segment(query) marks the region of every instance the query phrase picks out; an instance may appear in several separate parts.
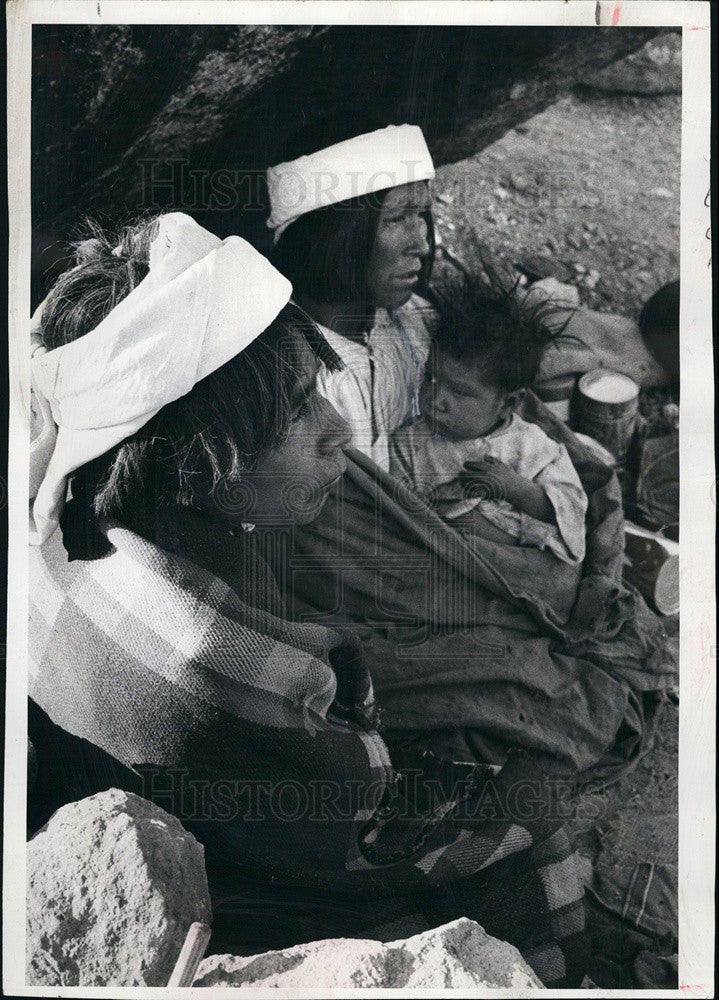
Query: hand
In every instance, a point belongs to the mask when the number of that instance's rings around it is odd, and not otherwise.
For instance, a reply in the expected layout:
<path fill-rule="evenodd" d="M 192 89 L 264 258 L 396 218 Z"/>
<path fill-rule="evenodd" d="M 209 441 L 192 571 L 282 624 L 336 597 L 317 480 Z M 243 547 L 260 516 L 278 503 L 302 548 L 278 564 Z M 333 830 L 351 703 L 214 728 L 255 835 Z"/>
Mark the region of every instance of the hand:
<path fill-rule="evenodd" d="M 481 459 L 467 461 L 464 466 L 464 470 L 459 477 L 464 487 L 465 497 L 473 499 L 512 502 L 512 498 L 518 486 L 525 480 L 508 465 L 493 456 L 489 455 Z"/>
<path fill-rule="evenodd" d="M 542 487 L 531 480 L 519 474 L 509 466 L 492 456 L 486 456 L 480 460 L 471 460 L 465 463 L 464 470 L 459 477 L 464 486 L 465 495 L 469 498 L 497 501 L 504 500 L 519 510 L 538 520 L 552 524 L 556 523 L 554 509 Z"/>

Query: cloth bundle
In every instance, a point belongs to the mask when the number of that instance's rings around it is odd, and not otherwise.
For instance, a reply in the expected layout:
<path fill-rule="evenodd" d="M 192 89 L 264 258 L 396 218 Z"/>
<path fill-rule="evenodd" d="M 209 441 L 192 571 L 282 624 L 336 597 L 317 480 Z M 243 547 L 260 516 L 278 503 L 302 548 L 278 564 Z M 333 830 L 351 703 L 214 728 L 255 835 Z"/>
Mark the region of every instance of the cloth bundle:
<path fill-rule="evenodd" d="M 591 452 L 529 392 L 519 412 L 567 448 L 589 499 L 585 560 L 579 567 L 561 563 L 540 550 L 495 542 L 483 537 L 481 523 L 468 517 L 446 524 L 417 496 L 355 452 L 347 474 L 315 523 L 296 529 L 283 577 L 294 596 L 293 617 L 350 625 L 361 633 L 390 747 L 411 744 L 455 759 L 502 763 L 511 747 L 521 747 L 562 760 L 568 769 L 602 778 L 613 776 L 640 751 L 655 698 L 652 694 L 675 681 L 678 649 L 637 591 L 622 582 L 623 519 L 619 486 L 613 470 L 596 462 Z"/>

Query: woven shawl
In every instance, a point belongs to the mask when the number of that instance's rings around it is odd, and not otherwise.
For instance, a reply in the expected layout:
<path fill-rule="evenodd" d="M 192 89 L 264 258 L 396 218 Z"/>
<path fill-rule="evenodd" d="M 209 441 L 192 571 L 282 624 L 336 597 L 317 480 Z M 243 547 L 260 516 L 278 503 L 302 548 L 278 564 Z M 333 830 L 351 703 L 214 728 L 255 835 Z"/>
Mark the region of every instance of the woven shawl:
<path fill-rule="evenodd" d="M 59 533 L 31 553 L 30 618 L 30 694 L 57 726 L 92 743 L 144 777 L 146 794 L 177 815 L 214 854 L 222 854 L 245 910 L 265 891 L 320 893 L 316 920 L 326 936 L 376 936 L 388 940 L 465 915 L 517 945 L 547 985 L 578 985 L 584 966 L 582 888 L 562 823 L 552 808 L 553 786 L 529 758 L 514 756 L 498 775 L 492 768 L 443 764 L 429 758 L 395 773 L 374 725 L 371 688 L 359 659 L 331 628 L 292 622 L 243 600 L 253 593 L 278 611 L 266 566 L 256 557 L 251 536 L 240 539 L 207 527 L 198 515 L 188 516 L 179 529 L 166 532 L 166 549 L 117 524 L 102 526 L 108 549 L 104 557 L 68 559 Z M 338 916 L 349 908 L 356 916 L 350 929 Z M 194 560 L 171 549 L 193 550 Z M 216 564 L 216 574 L 199 563 Z M 333 919 L 321 921 L 322 907 Z"/>

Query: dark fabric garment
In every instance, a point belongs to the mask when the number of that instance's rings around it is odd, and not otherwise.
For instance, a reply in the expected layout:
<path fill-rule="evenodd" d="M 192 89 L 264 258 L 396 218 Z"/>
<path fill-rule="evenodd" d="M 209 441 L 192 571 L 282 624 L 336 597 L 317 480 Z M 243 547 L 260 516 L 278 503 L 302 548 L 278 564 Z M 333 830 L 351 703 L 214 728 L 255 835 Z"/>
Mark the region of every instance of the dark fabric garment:
<path fill-rule="evenodd" d="M 525 754 L 513 755 L 499 773 L 489 766 L 455 766 L 423 756 L 418 766 L 395 771 L 375 726 L 374 700 L 368 674 L 347 636 L 319 624 L 296 624 L 249 601 L 266 601 L 277 611 L 281 603 L 254 538 L 233 538 L 190 511 L 157 516 L 153 543 L 118 524 L 99 525 L 98 558 L 69 558 L 58 533 L 30 554 L 30 696 L 52 725 L 55 743 L 48 757 L 70 781 L 72 796 L 126 783 L 179 818 L 204 844 L 220 929 L 238 898 L 244 911 L 267 908 L 267 900 L 286 900 L 288 915 L 313 900 L 305 929 L 312 938 L 348 933 L 392 939 L 463 915 L 517 944 L 547 986 L 581 983 L 586 961 L 582 887 L 558 809 L 552 774 Z M 257 951 L 284 934 L 280 918 L 261 944 L 256 925 L 247 933 Z"/>
<path fill-rule="evenodd" d="M 586 559 L 580 568 L 563 564 L 541 550 L 500 544 L 483 537 L 481 521 L 446 524 L 417 496 L 357 452 L 351 453 L 350 467 L 315 523 L 294 530 L 282 553 L 274 552 L 276 576 L 293 601 L 288 611 L 293 618 L 350 626 L 359 634 L 376 689 L 386 738 L 391 746 L 425 747 L 452 758 L 502 762 L 509 748 L 520 746 L 562 760 L 567 770 L 607 779 L 639 753 L 655 693 L 676 676 L 677 648 L 636 590 L 622 583 L 623 519 L 619 486 L 613 470 L 596 462 L 589 450 L 529 392 L 519 412 L 566 446 L 589 498 Z"/>
<path fill-rule="evenodd" d="M 678 924 L 678 873 L 676 864 L 656 864 L 652 862 L 631 862 L 619 856 L 611 866 L 607 864 L 607 856 L 602 854 L 597 865 L 592 890 L 599 901 L 636 928 L 656 937 L 666 938 L 674 935 L 675 943 Z"/>
<path fill-rule="evenodd" d="M 598 988 L 631 990 L 640 988 L 667 989 L 677 989 L 678 977 L 676 939 L 655 937 L 629 924 L 614 913 L 598 903 L 593 897 L 587 896 L 588 933 L 590 946 L 589 977 Z"/>
<path fill-rule="evenodd" d="M 651 755 L 642 764 L 644 771 L 651 767 L 651 782 L 638 793 L 639 802 L 620 805 L 614 817 L 601 823 L 598 829 L 598 848 L 594 859 L 592 879 L 589 888 L 592 894 L 602 905 L 622 919 L 625 924 L 652 937 L 669 943 L 670 951 L 676 951 L 678 943 L 678 803 L 676 789 L 676 775 L 668 781 L 662 779 L 662 761 Z"/>

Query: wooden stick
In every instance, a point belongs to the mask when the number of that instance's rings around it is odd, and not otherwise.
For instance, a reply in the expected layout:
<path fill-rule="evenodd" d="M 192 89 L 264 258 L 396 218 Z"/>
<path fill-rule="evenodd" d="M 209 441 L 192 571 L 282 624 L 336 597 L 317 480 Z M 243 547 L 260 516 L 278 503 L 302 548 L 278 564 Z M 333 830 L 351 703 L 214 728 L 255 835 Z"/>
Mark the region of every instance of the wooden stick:
<path fill-rule="evenodd" d="M 194 922 L 190 927 L 175 966 L 168 982 L 168 987 L 182 987 L 191 986 L 194 980 L 196 972 L 208 944 L 211 934 L 211 927 L 201 922 Z"/>

